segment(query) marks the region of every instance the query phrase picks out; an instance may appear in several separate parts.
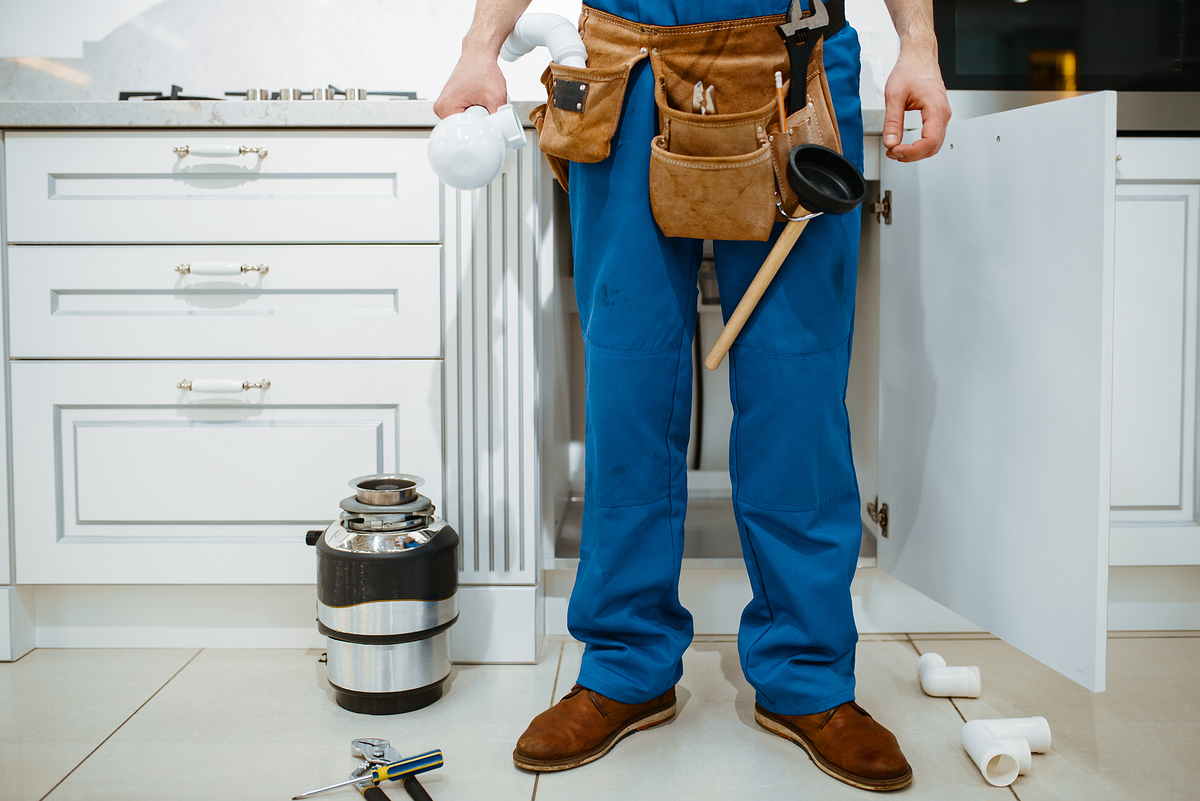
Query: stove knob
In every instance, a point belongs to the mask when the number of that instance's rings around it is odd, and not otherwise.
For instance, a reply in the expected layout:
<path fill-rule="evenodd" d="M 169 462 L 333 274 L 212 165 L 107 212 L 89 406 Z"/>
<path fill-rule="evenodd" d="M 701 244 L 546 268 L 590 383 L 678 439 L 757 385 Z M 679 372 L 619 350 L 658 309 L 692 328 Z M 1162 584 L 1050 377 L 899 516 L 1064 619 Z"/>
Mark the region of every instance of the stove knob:
<path fill-rule="evenodd" d="M 247 89 L 247 100 L 256 101 L 263 101 L 270 100 L 271 96 L 270 90 L 260 89 Z"/>
<path fill-rule="evenodd" d="M 345 89 L 345 98 L 348 100 L 367 100 L 368 94 L 367 90 L 363 89 Z"/>
<path fill-rule="evenodd" d="M 312 91 L 312 99 L 317 100 L 331 100 L 335 99 L 335 94 L 333 90 L 329 88 L 317 88 Z"/>
<path fill-rule="evenodd" d="M 287 101 L 302 100 L 302 91 L 298 89 L 281 89 L 279 93 L 279 99 L 282 100 Z"/>

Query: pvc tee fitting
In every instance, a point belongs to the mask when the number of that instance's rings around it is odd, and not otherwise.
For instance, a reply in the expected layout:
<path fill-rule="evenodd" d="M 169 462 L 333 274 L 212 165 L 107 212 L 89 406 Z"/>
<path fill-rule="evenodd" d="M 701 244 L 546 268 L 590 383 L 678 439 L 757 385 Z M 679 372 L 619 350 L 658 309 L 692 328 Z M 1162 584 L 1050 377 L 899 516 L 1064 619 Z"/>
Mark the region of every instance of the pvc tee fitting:
<path fill-rule="evenodd" d="M 554 62 L 571 67 L 585 67 L 587 59 L 586 49 L 575 25 L 561 15 L 550 13 L 528 13 L 518 19 L 512 32 L 506 40 L 499 55 L 502 60 L 512 62 L 541 45 L 547 46 Z"/>
<path fill-rule="evenodd" d="M 1020 775 L 1026 774 L 1032 767 L 1031 752 L 1043 753 L 1049 749 L 1051 744 L 1051 735 L 1048 723 L 1044 717 L 1036 716 L 1028 718 L 973 720 L 963 726 L 960 737 L 964 748 L 980 770 L 985 779 L 993 786 L 1009 786 Z"/>
<path fill-rule="evenodd" d="M 922 690 L 928 695 L 936 697 L 959 697 L 978 698 L 981 693 L 981 677 L 979 668 L 975 666 L 957 667 L 947 667 L 945 660 L 937 653 L 928 653 L 917 659 L 917 672 Z"/>

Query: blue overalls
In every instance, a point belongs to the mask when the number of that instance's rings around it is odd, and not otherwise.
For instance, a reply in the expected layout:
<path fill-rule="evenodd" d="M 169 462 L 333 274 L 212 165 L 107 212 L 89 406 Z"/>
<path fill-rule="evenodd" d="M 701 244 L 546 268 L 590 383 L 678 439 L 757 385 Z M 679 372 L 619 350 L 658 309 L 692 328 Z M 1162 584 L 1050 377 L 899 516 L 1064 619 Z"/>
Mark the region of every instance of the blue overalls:
<path fill-rule="evenodd" d="M 620 702 L 639 703 L 659 695 L 681 679 L 683 654 L 693 638 L 692 617 L 678 599 L 687 493 L 686 464 L 692 393 L 692 343 L 697 314 L 697 275 L 702 255 L 702 241 L 665 237 L 654 222 L 648 197 L 649 143 L 657 128 L 653 76 L 646 60 L 635 65 L 609 158 L 594 164 L 571 163 L 569 179 L 575 279 L 586 357 L 586 483 L 581 557 L 568 615 L 569 631 L 586 645 L 578 683 Z M 811 221 L 728 355 L 734 417 L 729 448 L 734 508 L 754 598 L 743 612 L 738 640 L 742 667 L 762 706 L 778 714 L 813 714 L 853 699 L 856 633 L 849 590 L 860 544 L 859 494 L 852 461 L 845 395 L 851 344 L 860 218 L 855 212 Z M 593 8 L 648 24 L 677 25 L 785 13 L 789 0 L 590 0 Z M 848 25 L 825 42 L 824 60 L 846 157 L 861 168 L 863 163 L 858 34 Z M 714 241 L 723 315 L 728 318 L 784 225 L 778 224 L 770 241 Z"/>

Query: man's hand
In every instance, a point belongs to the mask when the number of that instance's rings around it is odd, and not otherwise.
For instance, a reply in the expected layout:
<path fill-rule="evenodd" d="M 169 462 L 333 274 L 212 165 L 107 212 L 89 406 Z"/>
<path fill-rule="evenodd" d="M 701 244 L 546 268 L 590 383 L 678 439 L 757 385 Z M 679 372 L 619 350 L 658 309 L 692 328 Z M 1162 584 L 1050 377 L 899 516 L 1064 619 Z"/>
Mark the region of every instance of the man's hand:
<path fill-rule="evenodd" d="M 497 62 L 501 47 L 530 0 L 477 0 L 472 26 L 463 40 L 462 55 L 433 108 L 440 119 L 477 105 L 486 107 L 489 112 L 494 112 L 507 101 L 506 82 Z"/>
<path fill-rule="evenodd" d="M 938 65 L 937 44 L 933 29 L 931 0 L 886 0 L 901 41 L 900 56 L 885 86 L 885 118 L 883 130 L 883 142 L 888 157 L 900 161 L 916 161 L 936 154 L 942 145 L 951 112 Z M 904 114 L 905 110 L 920 110 L 922 118 L 921 138 L 910 144 L 902 144 Z"/>
<path fill-rule="evenodd" d="M 506 81 L 499 67 L 495 56 L 481 55 L 476 51 L 465 51 L 433 106 L 434 113 L 441 119 L 460 112 L 471 106 L 483 106 L 494 113 L 507 99 Z"/>

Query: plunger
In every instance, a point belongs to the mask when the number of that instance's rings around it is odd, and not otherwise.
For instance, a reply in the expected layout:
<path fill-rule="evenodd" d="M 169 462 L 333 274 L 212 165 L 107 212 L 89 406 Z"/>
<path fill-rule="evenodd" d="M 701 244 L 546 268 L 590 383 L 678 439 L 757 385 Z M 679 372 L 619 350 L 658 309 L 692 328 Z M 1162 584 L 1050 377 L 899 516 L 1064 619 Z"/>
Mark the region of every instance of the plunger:
<path fill-rule="evenodd" d="M 865 200 L 867 192 L 866 181 L 856 167 L 837 152 L 819 145 L 803 144 L 794 148 L 789 155 L 786 179 L 800 201 L 795 216 L 786 226 L 719 336 L 704 362 L 707 369 L 715 370 L 720 364 L 795 243 L 811 219 L 824 213 L 843 214 L 854 210 Z"/>

